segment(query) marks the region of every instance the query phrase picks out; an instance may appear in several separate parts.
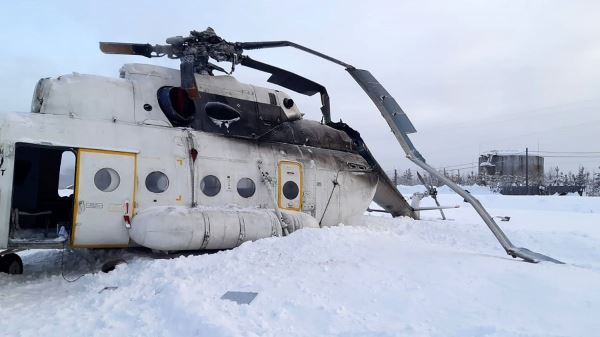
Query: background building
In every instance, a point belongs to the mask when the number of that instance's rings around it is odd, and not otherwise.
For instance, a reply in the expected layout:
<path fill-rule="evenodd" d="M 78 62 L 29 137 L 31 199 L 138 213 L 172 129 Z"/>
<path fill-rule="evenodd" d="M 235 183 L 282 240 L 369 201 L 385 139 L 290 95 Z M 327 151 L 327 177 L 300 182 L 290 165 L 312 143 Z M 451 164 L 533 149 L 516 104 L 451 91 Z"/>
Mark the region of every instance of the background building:
<path fill-rule="evenodd" d="M 529 185 L 538 185 L 543 183 L 544 175 L 544 157 L 536 155 L 527 155 L 519 153 L 500 153 L 496 151 L 492 151 L 488 153 L 480 155 L 478 163 L 479 176 L 506 184 L 523 185 L 528 179 Z"/>

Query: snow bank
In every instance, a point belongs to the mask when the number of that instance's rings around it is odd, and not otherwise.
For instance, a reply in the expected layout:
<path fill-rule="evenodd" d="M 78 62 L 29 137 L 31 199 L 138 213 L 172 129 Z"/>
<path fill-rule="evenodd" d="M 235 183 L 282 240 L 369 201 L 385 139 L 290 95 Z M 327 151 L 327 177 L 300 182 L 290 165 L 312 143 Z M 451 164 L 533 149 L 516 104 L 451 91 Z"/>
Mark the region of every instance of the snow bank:
<path fill-rule="evenodd" d="M 24 257 L 28 274 L 19 277 L 0 275 L 0 323 L 3 335 L 36 336 L 130 335 L 137 336 L 506 336 L 596 336 L 600 328 L 600 211 L 599 198 L 523 197 L 514 201 L 499 195 L 488 195 L 485 202 L 502 208 L 492 208 L 491 213 L 505 212 L 512 217 L 510 222 L 500 224 L 515 243 L 566 261 L 565 266 L 550 263 L 530 264 L 507 257 L 491 234 L 468 206 L 446 212 L 451 221 L 439 221 L 434 211 L 426 221 L 365 216 L 354 220 L 351 226 L 321 229 L 304 229 L 284 238 L 272 238 L 246 243 L 236 249 L 209 255 L 181 256 L 170 259 L 150 259 L 145 256 L 128 257 L 129 263 L 108 274 L 90 273 L 73 283 L 66 283 L 59 274 L 60 251 L 30 252 Z M 68 269 L 80 269 L 87 264 L 97 269 L 98 255 L 83 251 L 67 257 Z M 249 306 L 219 299 L 227 291 L 258 291 L 256 299 Z M 460 196 L 441 195 L 442 204 L 461 203 Z M 106 286 L 119 288 L 102 291 Z"/>

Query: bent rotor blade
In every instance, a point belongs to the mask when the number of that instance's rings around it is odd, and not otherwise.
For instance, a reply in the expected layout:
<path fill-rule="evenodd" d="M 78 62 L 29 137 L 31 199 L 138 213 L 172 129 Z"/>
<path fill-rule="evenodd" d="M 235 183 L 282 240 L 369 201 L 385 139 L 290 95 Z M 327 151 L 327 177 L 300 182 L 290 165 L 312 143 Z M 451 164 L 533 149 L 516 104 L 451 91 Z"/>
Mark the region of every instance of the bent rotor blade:
<path fill-rule="evenodd" d="M 235 44 L 239 46 L 243 49 L 248 50 L 269 48 L 288 47 L 292 47 L 314 55 L 322 58 L 342 66 L 346 68 L 353 68 L 352 66 L 346 63 L 324 54 L 314 50 L 292 42 L 288 41 L 262 41 L 258 42 L 239 42 Z"/>
<path fill-rule="evenodd" d="M 406 154 L 407 158 L 426 171 L 431 175 L 435 176 L 446 185 L 470 203 L 488 227 L 505 250 L 507 254 L 513 257 L 519 257 L 528 262 L 536 263 L 542 261 L 547 261 L 557 263 L 564 263 L 545 255 L 536 253 L 524 248 L 515 247 L 502 230 L 495 222 L 491 216 L 479 201 L 473 196 L 451 180 L 438 172 L 428 164 L 409 139 L 408 134 L 411 130 L 406 126 L 412 126 L 406 115 L 402 111 L 395 101 L 377 80 L 368 71 L 360 69 L 353 68 L 351 69 L 346 69 L 355 80 L 359 84 L 372 100 L 390 127 L 397 140 Z M 397 116 L 398 111 L 402 113 L 399 119 Z"/>
<path fill-rule="evenodd" d="M 541 261 L 545 261 L 552 262 L 558 264 L 564 264 L 564 262 L 542 254 L 534 252 L 526 248 L 518 247 L 512 247 L 508 253 L 513 257 L 519 257 L 523 259 L 528 262 L 537 263 Z"/>
<path fill-rule="evenodd" d="M 267 81 L 270 83 L 276 84 L 304 95 L 311 96 L 317 93 L 321 95 L 322 106 L 321 110 L 323 115 L 324 121 L 327 123 L 331 121 L 331 115 L 329 109 L 329 97 L 326 88 L 322 85 L 313 81 L 291 72 L 253 59 L 247 56 L 243 56 L 240 64 L 244 66 L 271 74 L 271 75 Z"/>
<path fill-rule="evenodd" d="M 374 169 L 377 173 L 379 179 L 373 201 L 374 202 L 388 212 L 394 217 L 401 216 L 405 216 L 414 217 L 414 210 L 410 206 L 378 163 L 375 161 Z"/>
<path fill-rule="evenodd" d="M 267 81 L 270 83 L 276 84 L 304 95 L 311 96 L 325 90 L 324 86 L 289 71 L 255 60 L 244 55 L 240 63 L 241 65 L 271 74 L 271 77 Z"/>
<path fill-rule="evenodd" d="M 100 49 L 103 53 L 110 54 L 135 55 L 139 55 L 151 58 L 152 56 L 153 49 L 152 45 L 148 44 L 122 43 L 112 42 L 100 42 Z"/>

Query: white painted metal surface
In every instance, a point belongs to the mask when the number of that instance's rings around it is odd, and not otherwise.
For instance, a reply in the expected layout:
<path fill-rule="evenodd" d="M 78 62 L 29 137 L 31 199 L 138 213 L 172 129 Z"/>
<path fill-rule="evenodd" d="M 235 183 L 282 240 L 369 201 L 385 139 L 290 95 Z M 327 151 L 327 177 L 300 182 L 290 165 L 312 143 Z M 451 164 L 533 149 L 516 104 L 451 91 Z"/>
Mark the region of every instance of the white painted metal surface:
<path fill-rule="evenodd" d="M 281 236 L 281 228 L 274 212 L 263 209 L 252 209 L 204 207 L 191 208 L 187 207 L 154 207 L 141 212 L 135 216 L 129 233 L 132 240 L 142 246 L 154 249 L 167 251 L 174 250 L 227 249 L 236 247 L 245 242 L 273 236 Z"/>
<path fill-rule="evenodd" d="M 72 243 L 74 247 L 125 246 L 129 245 L 129 235 L 125 227 L 124 214 L 131 215 L 134 201 L 135 177 L 135 154 L 119 152 L 87 149 L 79 149 L 78 154 L 74 214 L 74 229 L 72 235 Z"/>
<path fill-rule="evenodd" d="M 200 206 L 219 207 L 236 204 L 238 208 L 258 207 L 272 213 L 273 201 L 281 191 L 275 187 L 272 196 L 261 182 L 257 161 L 262 160 L 264 169 L 276 180 L 294 180 L 301 190 L 298 197 L 279 207 L 294 209 L 314 218 L 324 226 L 333 226 L 363 212 L 371 202 L 377 183 L 376 176 L 368 172 L 357 172 L 348 168 L 346 162 L 369 166 L 358 154 L 295 145 L 252 142 L 181 128 L 172 128 L 156 103 L 156 90 L 165 85 L 179 85 L 177 70 L 153 66 L 130 65 L 123 68 L 123 79 L 108 79 L 94 76 L 74 75 L 53 88 L 51 81 L 41 92 L 52 93 L 71 85 L 78 95 L 59 96 L 50 94 L 43 96 L 42 109 L 45 113 L 0 113 L 0 146 L 4 160 L 2 168 L 6 170 L 0 177 L 0 249 L 8 246 L 15 147 L 17 142 L 82 149 L 86 148 L 133 153 L 137 156 L 136 194 L 128 198 L 135 201 L 135 211 L 139 212 L 158 206 L 190 206 L 194 203 Z M 123 195 L 104 202 L 114 204 L 115 218 L 119 218 L 120 226 L 114 225 L 114 233 L 101 233 L 100 239 L 85 238 L 85 229 L 76 228 L 75 238 L 78 244 L 126 244 L 122 211 L 116 212 L 116 204 L 126 201 Z M 146 188 L 145 179 L 153 171 L 160 171 L 169 178 L 168 189 L 156 194 Z M 216 196 L 208 196 L 200 190 L 200 181 L 208 175 L 213 175 L 218 178 L 221 188 Z M 228 76 L 214 76 L 215 84 L 211 89 L 206 79 L 198 78 L 198 84 L 216 92 L 232 84 L 235 79 Z M 242 197 L 237 190 L 238 180 L 249 177 L 255 184 L 256 190 L 251 197 Z M 228 94 L 256 96 L 258 100 L 268 99 L 267 95 L 257 95 L 257 87 L 239 84 Z M 298 163 L 287 167 L 298 174 L 278 176 L 278 162 Z M 93 172 L 80 176 L 79 186 L 93 186 Z M 121 174 L 121 183 L 134 184 L 131 174 Z M 190 145 L 198 152 L 195 162 L 190 159 Z M 113 160 L 131 165 L 131 161 L 117 156 Z M 277 101 L 287 97 L 285 93 L 268 90 L 277 93 Z M 92 82 L 107 90 L 95 92 Z M 223 241 L 219 247 L 231 246 L 233 241 Z M 89 104 L 89 95 L 94 95 L 96 104 Z M 146 103 L 154 108 L 147 112 L 143 107 Z M 332 181 L 338 181 L 340 185 L 333 189 Z M 307 173 L 305 179 L 299 179 L 302 171 Z M 86 195 L 83 201 L 96 202 Z"/>
<path fill-rule="evenodd" d="M 273 236 L 282 236 L 282 230 L 274 210 L 255 208 L 242 208 L 231 206 L 225 207 L 154 207 L 140 212 L 134 219 L 129 233 L 132 240 L 142 246 L 154 249 L 168 251 L 174 250 L 227 249 L 236 247 L 245 242 Z M 309 215 L 300 212 L 282 211 L 283 219 L 290 233 L 303 228 L 319 228 L 318 224 L 314 218 Z"/>
<path fill-rule="evenodd" d="M 303 180 L 303 168 L 301 163 L 287 160 L 278 161 L 278 207 L 282 209 L 289 210 L 300 211 L 302 208 Z M 292 191 L 292 194 L 286 193 L 288 189 Z"/>

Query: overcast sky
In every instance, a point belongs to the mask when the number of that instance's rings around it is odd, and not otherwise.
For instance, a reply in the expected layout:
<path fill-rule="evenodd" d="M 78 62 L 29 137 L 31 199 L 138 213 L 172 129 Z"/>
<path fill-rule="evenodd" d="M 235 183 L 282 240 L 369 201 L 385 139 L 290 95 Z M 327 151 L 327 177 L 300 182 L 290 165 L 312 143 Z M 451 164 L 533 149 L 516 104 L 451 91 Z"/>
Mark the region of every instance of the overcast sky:
<path fill-rule="evenodd" d="M 396 99 L 411 119 L 418 132 L 411 137 L 420 151 L 434 167 L 462 164 L 467 171 L 481 152 L 493 149 L 523 151 L 527 146 L 533 151 L 598 152 L 594 155 L 572 153 L 570 158 L 547 157 L 546 168 L 558 164 L 566 170 L 574 170 L 580 164 L 596 171 L 600 163 L 600 1 L 342 1 L 338 2 L 282 1 L 155 1 L 133 2 L 104 0 L 91 5 L 78 1 L 15 1 L 3 4 L 0 14 L 0 70 L 3 85 L 0 95 L 0 111 L 28 111 L 34 86 L 39 78 L 77 72 L 117 77 L 122 63 L 147 62 L 178 68 L 178 61 L 127 56 L 103 55 L 98 49 L 98 41 L 113 41 L 163 43 L 166 37 L 187 34 L 191 29 L 202 30 L 210 26 L 228 41 L 290 40 L 313 48 L 361 68 L 370 70 Z M 341 67 L 293 50 L 262 50 L 247 53 L 257 59 L 289 69 L 323 84 L 330 91 L 333 119 L 342 119 L 357 129 L 385 168 L 412 168 L 379 113 L 368 98 Z M 307 118 L 320 119 L 319 97 L 304 98 L 294 95 Z M 270 87 L 265 81 L 268 76 L 250 69 L 238 69 L 235 74 L 240 80 Z"/>

